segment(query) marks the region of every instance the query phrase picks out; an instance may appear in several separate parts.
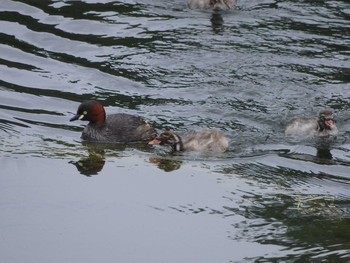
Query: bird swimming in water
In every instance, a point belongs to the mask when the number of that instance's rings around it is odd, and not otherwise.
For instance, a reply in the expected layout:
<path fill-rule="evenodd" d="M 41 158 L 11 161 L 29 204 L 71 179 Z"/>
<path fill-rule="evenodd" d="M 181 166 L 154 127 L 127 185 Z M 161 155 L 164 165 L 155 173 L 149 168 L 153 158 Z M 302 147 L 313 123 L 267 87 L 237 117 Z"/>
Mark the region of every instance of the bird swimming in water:
<path fill-rule="evenodd" d="M 158 137 L 153 140 L 149 142 L 149 144 L 162 145 L 169 145 L 174 152 L 190 151 L 207 152 L 225 152 L 228 147 L 228 141 L 226 137 L 222 133 L 218 131 L 210 131 L 206 130 L 204 131 L 196 131 L 191 133 L 183 138 L 177 134 L 169 131 L 161 133 Z"/>
<path fill-rule="evenodd" d="M 157 136 L 155 129 L 141 117 L 123 113 L 109 114 L 111 115 L 106 116 L 105 110 L 102 104 L 94 100 L 89 100 L 81 103 L 75 116 L 70 119 L 70 121 L 78 120 L 89 121 L 88 125 L 84 129 L 81 138 L 85 141 L 111 144 L 112 143 L 133 143 L 151 140 Z"/>
<path fill-rule="evenodd" d="M 325 136 L 336 135 L 338 134 L 338 130 L 333 116 L 333 112 L 330 110 L 322 110 L 319 114 L 318 119 L 307 119 L 299 118 L 295 120 L 290 124 L 286 127 L 285 134 L 287 136 L 298 136 L 305 137 L 318 136 L 323 137 Z"/>

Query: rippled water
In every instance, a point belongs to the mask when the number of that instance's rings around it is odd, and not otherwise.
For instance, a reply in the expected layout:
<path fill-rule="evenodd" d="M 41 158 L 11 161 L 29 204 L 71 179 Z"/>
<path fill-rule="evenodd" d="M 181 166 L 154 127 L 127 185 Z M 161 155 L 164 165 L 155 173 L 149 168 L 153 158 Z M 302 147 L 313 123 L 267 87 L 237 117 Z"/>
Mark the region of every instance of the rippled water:
<path fill-rule="evenodd" d="M 6 262 L 97 262 L 103 257 L 106 262 L 348 262 L 350 258 L 350 131 L 350 4 L 346 1 L 239 1 L 235 10 L 220 12 L 188 10 L 185 0 L 95 1 L 19 1 L 1 0 L 0 5 L 0 104 L 1 182 L 0 251 Z M 181 132 L 210 128 L 223 130 L 231 142 L 229 151 L 222 155 L 172 155 L 167 150 L 140 145 L 134 146 L 106 147 L 81 143 L 80 134 L 86 123 L 69 123 L 80 102 L 87 99 L 97 99 L 105 105 L 107 113 L 122 112 L 140 115 L 151 121 L 159 130 L 171 129 Z M 321 108 L 331 108 L 336 112 L 339 137 L 320 140 L 291 140 L 284 138 L 283 132 L 287 123 L 297 116 L 313 118 Z"/>

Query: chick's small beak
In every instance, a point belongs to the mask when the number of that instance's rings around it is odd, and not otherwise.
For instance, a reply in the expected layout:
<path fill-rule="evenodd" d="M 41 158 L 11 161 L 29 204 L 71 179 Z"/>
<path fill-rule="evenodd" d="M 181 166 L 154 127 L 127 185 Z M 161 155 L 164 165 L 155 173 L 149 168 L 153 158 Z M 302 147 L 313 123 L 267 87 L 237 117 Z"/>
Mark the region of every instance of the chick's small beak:
<path fill-rule="evenodd" d="M 333 127 L 334 125 L 334 121 L 331 119 L 327 120 L 326 119 L 325 124 L 329 127 Z"/>
<path fill-rule="evenodd" d="M 162 142 L 158 139 L 156 138 L 154 139 L 147 144 L 154 145 L 158 145 Z"/>

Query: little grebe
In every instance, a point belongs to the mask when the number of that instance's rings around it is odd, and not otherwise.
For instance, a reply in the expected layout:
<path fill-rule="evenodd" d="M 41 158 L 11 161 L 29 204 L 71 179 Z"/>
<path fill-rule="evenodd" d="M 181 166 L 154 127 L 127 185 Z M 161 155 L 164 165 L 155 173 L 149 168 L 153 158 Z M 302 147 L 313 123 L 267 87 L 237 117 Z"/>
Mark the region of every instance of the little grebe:
<path fill-rule="evenodd" d="M 194 9 L 216 9 L 227 10 L 233 8 L 235 5 L 236 0 L 189 0 L 188 3 L 189 8 Z"/>
<path fill-rule="evenodd" d="M 131 143 L 144 141 L 148 141 L 156 137 L 156 132 L 154 128 L 143 119 L 141 117 L 123 113 L 113 114 L 106 116 L 104 107 L 96 101 L 92 100 L 81 103 L 75 116 L 70 119 L 70 121 L 80 120 L 89 121 L 82 134 L 81 138 L 90 142 L 111 143 Z"/>
<path fill-rule="evenodd" d="M 286 136 L 301 136 L 305 137 L 318 136 L 322 137 L 326 136 L 335 135 L 339 132 L 335 124 L 335 121 L 333 117 L 333 112 L 329 110 L 322 110 L 319 114 L 318 119 L 297 119 L 287 126 L 285 133 Z"/>
<path fill-rule="evenodd" d="M 182 138 L 175 133 L 167 131 L 162 133 L 156 138 L 152 141 L 149 142 L 149 144 L 165 145 L 170 145 L 173 151 L 179 152 L 180 151 L 189 151 L 212 152 L 225 152 L 228 147 L 228 141 L 226 137 L 222 133 L 218 131 L 199 131 L 193 132 L 186 137 Z"/>

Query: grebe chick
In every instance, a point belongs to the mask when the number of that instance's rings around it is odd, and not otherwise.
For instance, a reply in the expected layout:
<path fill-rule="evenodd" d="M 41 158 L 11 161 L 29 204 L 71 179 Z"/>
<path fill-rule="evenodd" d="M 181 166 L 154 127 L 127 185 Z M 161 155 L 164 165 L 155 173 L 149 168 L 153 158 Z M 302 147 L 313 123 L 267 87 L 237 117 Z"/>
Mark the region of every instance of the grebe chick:
<path fill-rule="evenodd" d="M 161 133 L 158 137 L 153 140 L 149 142 L 149 144 L 166 145 L 170 145 L 173 151 L 177 152 L 186 151 L 212 152 L 225 152 L 228 147 L 228 141 L 226 137 L 222 133 L 218 131 L 210 131 L 206 130 L 204 131 L 199 131 L 193 132 L 186 137 L 182 138 L 177 134 L 169 131 Z"/>
<path fill-rule="evenodd" d="M 213 9 L 218 10 L 218 9 L 222 10 L 226 10 L 230 9 L 234 7 L 236 3 L 236 0 L 189 0 L 188 3 L 189 8 L 192 9 Z"/>
<path fill-rule="evenodd" d="M 335 124 L 335 121 L 333 117 L 333 112 L 329 110 L 322 110 L 319 114 L 318 119 L 304 119 L 300 118 L 295 120 L 290 124 L 286 127 L 285 134 L 287 136 L 300 136 L 304 137 L 319 136 L 321 137 L 335 135 L 339 132 Z"/>

